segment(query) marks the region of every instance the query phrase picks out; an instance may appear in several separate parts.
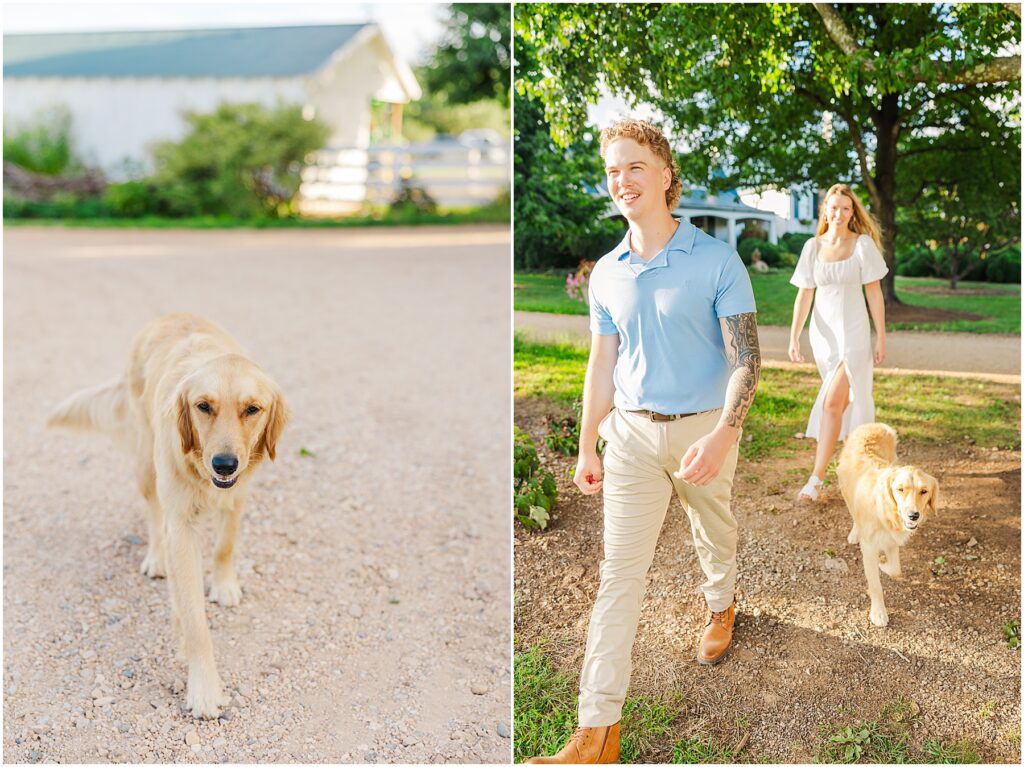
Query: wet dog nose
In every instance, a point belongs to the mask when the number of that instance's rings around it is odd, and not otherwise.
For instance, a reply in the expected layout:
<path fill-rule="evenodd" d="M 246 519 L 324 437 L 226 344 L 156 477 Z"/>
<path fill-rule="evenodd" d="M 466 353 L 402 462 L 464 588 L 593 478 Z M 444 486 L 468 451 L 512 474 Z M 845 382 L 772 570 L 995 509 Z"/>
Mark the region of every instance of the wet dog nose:
<path fill-rule="evenodd" d="M 218 454 L 212 457 L 211 463 L 213 468 L 216 473 L 222 476 L 229 476 L 237 470 L 238 464 L 238 460 L 236 456 L 231 454 Z"/>
<path fill-rule="evenodd" d="M 920 513 L 917 511 L 911 512 L 908 516 L 911 521 L 917 521 L 920 517 Z"/>

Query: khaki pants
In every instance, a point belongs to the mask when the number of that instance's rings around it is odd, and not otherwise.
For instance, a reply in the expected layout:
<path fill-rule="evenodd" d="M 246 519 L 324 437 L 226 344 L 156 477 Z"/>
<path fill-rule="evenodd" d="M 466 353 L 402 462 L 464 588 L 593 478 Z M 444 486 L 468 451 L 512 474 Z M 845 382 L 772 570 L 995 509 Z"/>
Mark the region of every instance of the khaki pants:
<path fill-rule="evenodd" d="M 738 444 L 730 450 L 717 477 L 707 486 L 695 487 L 673 477 L 687 448 L 718 425 L 720 409 L 669 422 L 653 422 L 646 416 L 613 410 L 600 424 L 599 433 L 607 442 L 603 458 L 604 528 L 604 559 L 600 567 L 601 581 L 590 622 L 586 652 L 581 675 L 578 724 L 583 727 L 607 726 L 619 721 L 631 673 L 631 657 L 645 586 L 645 577 L 654 556 L 655 546 L 674 490 L 687 511 L 697 554 L 707 580 L 701 587 L 710 610 L 723 611 L 732 602 L 736 578 L 737 524 L 730 510 L 731 489 L 737 461 Z"/>

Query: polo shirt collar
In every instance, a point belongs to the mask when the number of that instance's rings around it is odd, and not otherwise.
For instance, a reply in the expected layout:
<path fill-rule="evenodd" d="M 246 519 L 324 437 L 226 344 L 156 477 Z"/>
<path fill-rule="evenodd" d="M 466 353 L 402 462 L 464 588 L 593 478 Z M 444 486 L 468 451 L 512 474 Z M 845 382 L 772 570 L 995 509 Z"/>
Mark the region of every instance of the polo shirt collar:
<path fill-rule="evenodd" d="M 669 265 L 669 253 L 673 252 L 688 253 L 692 251 L 696 233 L 696 226 L 680 219 L 676 231 L 660 252 L 648 262 L 644 271 Z M 616 249 L 618 262 L 626 263 L 631 253 L 629 230 Z"/>

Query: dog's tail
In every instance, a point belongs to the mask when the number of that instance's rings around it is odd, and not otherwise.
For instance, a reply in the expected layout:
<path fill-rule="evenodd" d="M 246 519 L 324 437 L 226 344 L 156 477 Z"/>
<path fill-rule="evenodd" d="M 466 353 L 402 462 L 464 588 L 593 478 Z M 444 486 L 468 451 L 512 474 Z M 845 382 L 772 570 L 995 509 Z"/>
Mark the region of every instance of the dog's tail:
<path fill-rule="evenodd" d="M 83 431 L 99 432 L 114 437 L 118 442 L 131 440 L 132 434 L 132 425 L 127 386 L 123 378 L 119 377 L 103 384 L 80 391 L 70 396 L 58 405 L 48 417 L 47 426 L 68 428 Z"/>
<path fill-rule="evenodd" d="M 861 451 L 882 464 L 892 464 L 896 462 L 897 434 L 893 428 L 883 423 L 871 423 L 858 426 L 846 441 L 848 446 L 853 442 L 859 442 Z"/>

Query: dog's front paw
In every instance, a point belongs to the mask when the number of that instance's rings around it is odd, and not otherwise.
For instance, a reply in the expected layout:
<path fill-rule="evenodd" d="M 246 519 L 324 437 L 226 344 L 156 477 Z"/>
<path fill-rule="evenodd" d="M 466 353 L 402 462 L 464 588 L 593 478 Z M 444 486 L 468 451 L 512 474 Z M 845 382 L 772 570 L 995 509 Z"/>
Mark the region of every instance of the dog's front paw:
<path fill-rule="evenodd" d="M 206 678 L 201 674 L 190 673 L 187 687 L 186 700 L 187 708 L 195 718 L 206 719 L 214 719 L 219 716 L 222 708 L 227 705 L 230 699 L 224 692 L 219 678 L 214 671 L 213 679 Z"/>
<path fill-rule="evenodd" d="M 878 604 L 876 605 L 872 605 L 869 613 L 869 617 L 872 624 L 879 627 L 886 627 L 888 624 L 889 618 L 884 604 Z"/>
<path fill-rule="evenodd" d="M 898 578 L 902 576 L 902 570 L 899 562 L 893 562 L 883 561 L 879 563 L 879 569 L 884 573 L 893 578 Z"/>
<path fill-rule="evenodd" d="M 162 556 L 154 546 L 150 545 L 140 567 L 140 572 L 150 578 L 162 578 L 166 577 L 166 570 Z"/>
<path fill-rule="evenodd" d="M 855 525 L 851 530 L 847 538 L 848 544 L 853 545 L 859 543 L 859 533 L 858 529 Z"/>
<path fill-rule="evenodd" d="M 242 592 L 241 588 L 236 576 L 232 575 L 212 579 L 209 594 L 209 601 L 221 604 L 222 606 L 231 607 L 236 606 L 240 603 Z"/>

